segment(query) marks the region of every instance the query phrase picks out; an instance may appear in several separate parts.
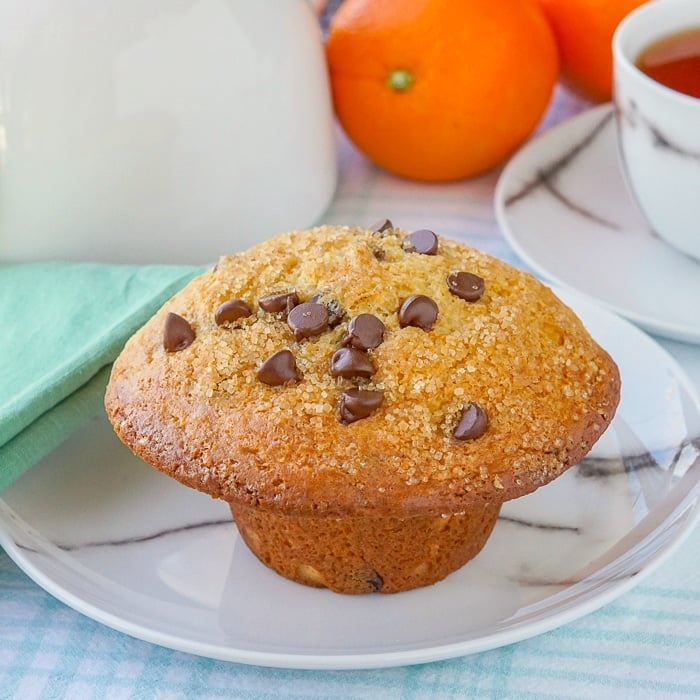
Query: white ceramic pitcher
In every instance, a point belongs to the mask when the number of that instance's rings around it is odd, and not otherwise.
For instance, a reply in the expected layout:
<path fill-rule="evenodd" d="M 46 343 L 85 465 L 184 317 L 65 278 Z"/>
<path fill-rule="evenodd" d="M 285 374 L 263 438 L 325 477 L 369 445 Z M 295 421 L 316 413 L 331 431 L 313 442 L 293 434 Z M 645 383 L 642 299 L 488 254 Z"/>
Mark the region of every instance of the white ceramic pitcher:
<path fill-rule="evenodd" d="M 205 263 L 281 231 L 312 225 L 324 211 L 335 189 L 336 169 L 332 113 L 320 32 L 312 5 L 305 0 L 5 0 L 0 2 L 0 262 L 48 259 L 90 260 L 116 262 L 169 262 Z"/>

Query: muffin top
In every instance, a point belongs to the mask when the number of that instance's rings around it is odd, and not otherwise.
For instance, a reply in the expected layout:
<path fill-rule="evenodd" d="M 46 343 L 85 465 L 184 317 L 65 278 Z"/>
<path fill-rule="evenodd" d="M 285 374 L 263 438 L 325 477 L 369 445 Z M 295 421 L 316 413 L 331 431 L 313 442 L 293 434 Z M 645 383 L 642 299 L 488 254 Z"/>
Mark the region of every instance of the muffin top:
<path fill-rule="evenodd" d="M 612 419 L 619 399 L 620 380 L 616 364 L 592 339 L 576 315 L 535 278 L 481 252 L 426 231 L 405 232 L 386 222 L 370 229 L 330 226 L 282 234 L 239 254 L 227 256 L 169 300 L 151 320 L 129 340 L 114 366 L 104 403 L 120 439 L 149 464 L 188 485 L 222 499 L 295 514 L 380 515 L 406 516 L 460 512 L 475 505 L 497 503 L 528 493 L 552 479 L 584 456 Z"/>

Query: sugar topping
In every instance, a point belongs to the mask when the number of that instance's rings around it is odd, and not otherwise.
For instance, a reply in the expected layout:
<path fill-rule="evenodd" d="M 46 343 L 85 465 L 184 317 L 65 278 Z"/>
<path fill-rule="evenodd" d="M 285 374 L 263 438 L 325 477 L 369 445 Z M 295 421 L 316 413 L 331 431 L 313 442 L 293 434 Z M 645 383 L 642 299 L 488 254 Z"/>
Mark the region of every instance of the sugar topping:
<path fill-rule="evenodd" d="M 540 451 L 550 451 L 549 475 L 573 448 L 570 426 L 594 413 L 590 423 L 598 433 L 615 410 L 604 389 L 617 378 L 574 314 L 528 274 L 426 229 L 407 233 L 385 220 L 370 228 L 328 227 L 288 233 L 240 254 L 226 257 L 167 304 L 159 319 L 164 358 L 149 350 L 153 362 L 168 361 L 165 383 L 179 381 L 190 401 L 203 401 L 230 421 L 250 420 L 249 437 L 238 435 L 239 446 L 256 464 L 271 465 L 273 460 L 296 472 L 344 472 L 369 486 L 378 470 L 411 485 L 453 481 L 461 494 L 476 488 L 514 488 L 520 473 L 542 468 Z M 280 437 L 307 431 L 322 436 L 324 455 L 317 454 L 313 442 L 299 450 L 298 441 Z M 512 454 L 513 478 L 506 479 L 490 454 L 496 444 L 500 454 Z M 268 439 L 257 433 L 267 425 Z"/>

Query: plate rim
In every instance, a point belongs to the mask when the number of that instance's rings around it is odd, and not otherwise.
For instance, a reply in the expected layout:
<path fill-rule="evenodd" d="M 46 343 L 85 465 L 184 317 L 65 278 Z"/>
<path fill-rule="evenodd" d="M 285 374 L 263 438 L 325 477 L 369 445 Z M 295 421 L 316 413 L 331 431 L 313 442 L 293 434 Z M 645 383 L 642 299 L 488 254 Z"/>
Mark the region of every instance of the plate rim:
<path fill-rule="evenodd" d="M 76 612 L 108 628 L 127 635 L 135 639 L 173 650 L 215 660 L 279 669 L 328 671 L 337 670 L 364 670 L 399 667 L 442 661 L 488 651 L 536 637 L 582 618 L 600 609 L 639 584 L 669 557 L 679 549 L 693 531 L 699 519 L 700 511 L 696 504 L 694 514 L 684 519 L 679 535 L 648 560 L 647 564 L 633 575 L 608 583 L 602 583 L 586 592 L 586 600 L 554 614 L 519 623 L 512 629 L 498 631 L 485 636 L 433 646 L 393 651 L 346 654 L 289 653 L 235 648 L 219 644 L 193 641 L 181 636 L 134 624 L 81 599 L 43 573 L 32 561 L 18 556 L 20 548 L 11 542 L 9 548 L 4 531 L 0 527 L 0 543 L 8 556 L 30 579 L 50 595 Z"/>

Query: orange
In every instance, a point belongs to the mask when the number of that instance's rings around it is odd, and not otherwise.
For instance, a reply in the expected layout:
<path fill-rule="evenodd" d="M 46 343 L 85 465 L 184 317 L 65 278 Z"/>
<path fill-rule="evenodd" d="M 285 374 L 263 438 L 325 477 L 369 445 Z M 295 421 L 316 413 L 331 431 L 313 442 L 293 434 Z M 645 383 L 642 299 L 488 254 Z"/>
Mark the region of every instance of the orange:
<path fill-rule="evenodd" d="M 492 168 L 509 156 L 534 130 L 548 104 L 558 75 L 558 53 L 551 29 L 539 6 L 527 0 L 345 0 L 331 21 L 326 48 L 334 105 L 338 120 L 356 146 L 378 165 L 403 177 L 431 181 L 448 181 L 472 176 Z"/>
<path fill-rule="evenodd" d="M 615 29 L 621 20 L 632 10 L 638 6 L 644 4 L 644 0 L 537 0 L 550 20 L 559 47 L 562 67 L 562 79 L 573 89 L 591 100 L 603 102 L 612 99 L 612 57 L 611 44 Z"/>

